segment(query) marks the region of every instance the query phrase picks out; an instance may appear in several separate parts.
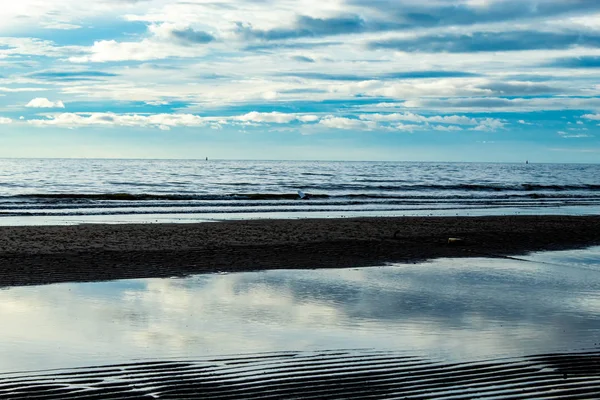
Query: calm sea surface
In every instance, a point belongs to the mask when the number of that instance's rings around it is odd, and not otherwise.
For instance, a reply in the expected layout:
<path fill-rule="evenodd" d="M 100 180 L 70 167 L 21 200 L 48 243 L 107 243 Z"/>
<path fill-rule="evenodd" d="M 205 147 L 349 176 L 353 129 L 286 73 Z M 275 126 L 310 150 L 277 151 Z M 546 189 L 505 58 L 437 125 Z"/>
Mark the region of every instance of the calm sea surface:
<path fill-rule="evenodd" d="M 202 160 L 28 159 L 0 159 L 0 224 L 95 221 L 103 222 L 216 220 L 232 218 L 304 217 L 308 216 L 329 217 L 371 215 L 425 215 L 548 214 L 579 214 L 600 213 L 600 164 L 502 164 L 456 163 L 246 161 Z M 310 200 L 301 200 L 298 191 L 309 194 Z"/>

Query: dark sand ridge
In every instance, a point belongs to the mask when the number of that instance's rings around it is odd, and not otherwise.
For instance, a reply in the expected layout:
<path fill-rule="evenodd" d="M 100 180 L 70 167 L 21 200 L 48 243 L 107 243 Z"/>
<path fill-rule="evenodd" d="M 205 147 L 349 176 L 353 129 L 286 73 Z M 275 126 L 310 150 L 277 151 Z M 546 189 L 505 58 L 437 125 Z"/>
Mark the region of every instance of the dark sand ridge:
<path fill-rule="evenodd" d="M 40 284 L 71 281 L 89 281 L 130 278 L 179 276 L 194 273 L 272 269 L 356 267 L 378 265 L 388 262 L 415 262 L 438 257 L 470 257 L 516 255 L 530 251 L 568 249 L 600 244 L 600 216 L 501 216 L 497 217 L 406 217 L 237 221 L 191 224 L 154 224 L 0 227 L 0 286 Z M 447 243 L 450 237 L 464 238 L 464 243 L 451 245 Z"/>

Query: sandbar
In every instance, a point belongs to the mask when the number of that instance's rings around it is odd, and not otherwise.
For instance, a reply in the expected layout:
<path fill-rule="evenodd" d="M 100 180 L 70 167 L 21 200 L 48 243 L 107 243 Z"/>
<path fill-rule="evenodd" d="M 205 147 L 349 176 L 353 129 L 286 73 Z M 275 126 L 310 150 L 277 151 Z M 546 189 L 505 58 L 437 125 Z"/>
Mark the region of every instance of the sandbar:
<path fill-rule="evenodd" d="M 184 276 L 189 274 L 274 269 L 341 268 L 383 265 L 387 263 L 413 263 L 440 257 L 493 257 L 514 256 L 533 251 L 569 249 L 600 245 L 600 216 L 543 216 L 436 217 L 402 217 L 225 221 L 214 223 L 180 224 L 89 224 L 66 226 L 26 226 L 0 227 L 0 287 L 11 286 L 137 278 Z M 462 240 L 448 243 L 449 237 Z"/>

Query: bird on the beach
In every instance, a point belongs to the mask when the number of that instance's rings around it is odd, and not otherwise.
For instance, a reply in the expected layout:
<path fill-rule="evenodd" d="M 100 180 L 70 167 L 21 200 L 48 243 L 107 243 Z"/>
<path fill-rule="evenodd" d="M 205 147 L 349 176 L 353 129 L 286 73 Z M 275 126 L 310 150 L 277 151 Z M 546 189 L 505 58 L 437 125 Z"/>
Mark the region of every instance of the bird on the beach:
<path fill-rule="evenodd" d="M 302 190 L 298 190 L 298 194 L 300 199 L 304 200 L 308 200 L 310 199 L 310 195 L 306 193 L 305 194 Z"/>

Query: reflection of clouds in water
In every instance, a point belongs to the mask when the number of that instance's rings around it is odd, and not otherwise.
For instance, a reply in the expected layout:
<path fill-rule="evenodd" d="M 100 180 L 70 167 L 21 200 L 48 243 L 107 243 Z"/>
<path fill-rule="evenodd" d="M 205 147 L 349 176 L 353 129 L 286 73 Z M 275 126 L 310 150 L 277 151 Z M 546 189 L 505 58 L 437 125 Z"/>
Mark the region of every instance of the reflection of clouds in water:
<path fill-rule="evenodd" d="M 277 326 L 291 322 L 301 325 L 310 325 L 320 321 L 326 325 L 336 323 L 338 309 L 322 304 L 314 298 L 309 302 L 300 302 L 284 287 L 276 288 L 262 281 L 260 273 L 249 274 L 250 282 L 245 282 L 235 274 L 223 276 L 212 276 L 211 282 L 200 290 L 194 287 L 181 286 L 179 281 L 159 280 L 149 281 L 146 291 L 136 292 L 132 306 L 152 309 L 152 318 L 162 320 L 166 318 L 174 320 L 180 318 L 187 322 L 189 316 L 198 317 L 197 321 L 202 321 L 202 317 L 221 317 L 234 318 L 260 324 Z M 128 295 L 125 300 L 133 297 Z"/>
<path fill-rule="evenodd" d="M 184 351 L 192 345 L 194 352 L 211 353 L 218 349 L 222 352 L 270 351 L 276 349 L 287 349 L 290 343 L 306 342 L 306 330 L 316 331 L 338 326 L 339 312 L 336 308 L 321 304 L 314 300 L 310 302 L 298 302 L 283 290 L 276 290 L 260 281 L 260 274 L 254 274 L 250 284 L 239 285 L 237 274 L 222 276 L 210 276 L 210 281 L 199 290 L 175 280 L 151 280 L 146 291 L 127 293 L 124 297 L 124 307 L 148 313 L 148 326 L 141 329 L 132 325 L 128 334 L 132 335 L 137 346 L 166 346 Z"/>
<path fill-rule="evenodd" d="M 285 271 L 198 276 L 185 279 L 159 279 L 17 288 L 0 291 L 0 318 L 3 322 L 0 338 L 0 370 L 109 363 L 137 358 L 159 358 L 273 351 L 348 348 L 370 348 L 404 350 L 451 359 L 469 359 L 503 355 L 520 355 L 557 350 L 590 347 L 599 331 L 600 275 L 597 271 L 509 260 L 463 259 L 459 260 L 439 260 L 421 264 L 362 269 Z"/>
<path fill-rule="evenodd" d="M 521 258 L 529 260 L 550 263 L 558 265 L 570 266 L 576 269 L 581 270 L 580 275 L 586 270 L 596 271 L 600 272 L 600 245 L 579 251 L 572 251 L 568 250 L 564 251 L 546 252 L 535 252 Z"/>
<path fill-rule="evenodd" d="M 597 293 L 590 293 L 588 297 L 583 295 L 576 300 L 578 301 L 573 301 L 574 305 L 579 311 L 582 315 L 589 314 L 593 315 L 600 313 L 600 298 Z"/>
<path fill-rule="evenodd" d="M 444 324 L 465 326 L 463 319 L 469 319 L 473 313 L 483 314 L 487 320 L 499 320 L 546 319 L 549 314 L 574 312 L 573 301 L 579 299 L 579 293 L 592 287 L 595 291 L 596 274 L 586 276 L 585 280 L 574 279 L 572 272 L 568 270 L 560 271 L 541 264 L 523 263 L 510 260 L 465 259 L 461 260 L 441 260 L 418 265 L 401 265 L 394 268 L 376 268 L 367 270 L 370 275 L 362 282 L 341 280 L 338 276 L 332 282 L 328 281 L 328 271 L 316 271 L 310 276 L 305 275 L 291 280 L 285 275 L 271 275 L 267 278 L 274 287 L 286 287 L 296 299 L 312 298 L 328 304 L 335 304 L 346 317 L 362 320 L 383 320 L 400 321 L 405 318 L 435 319 Z"/>

